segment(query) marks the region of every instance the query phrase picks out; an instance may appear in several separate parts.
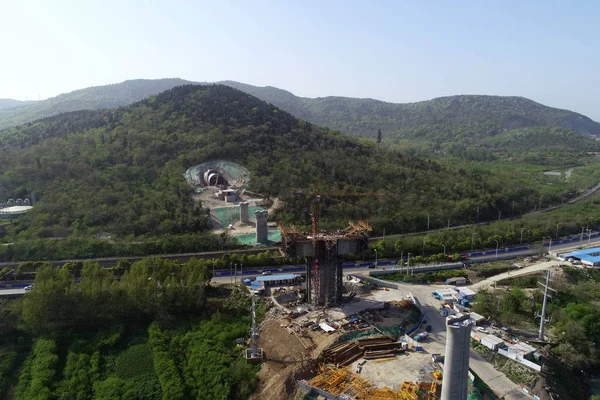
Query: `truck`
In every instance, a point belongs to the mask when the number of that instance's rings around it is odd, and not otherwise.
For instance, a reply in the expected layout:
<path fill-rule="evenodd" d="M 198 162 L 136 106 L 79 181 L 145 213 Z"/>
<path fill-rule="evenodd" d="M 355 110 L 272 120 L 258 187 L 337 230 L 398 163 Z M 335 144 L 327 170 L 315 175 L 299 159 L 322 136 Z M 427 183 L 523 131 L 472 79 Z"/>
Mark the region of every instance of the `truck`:
<path fill-rule="evenodd" d="M 413 339 L 418 342 L 420 342 L 428 338 L 429 334 L 426 332 L 423 332 L 416 334 Z"/>

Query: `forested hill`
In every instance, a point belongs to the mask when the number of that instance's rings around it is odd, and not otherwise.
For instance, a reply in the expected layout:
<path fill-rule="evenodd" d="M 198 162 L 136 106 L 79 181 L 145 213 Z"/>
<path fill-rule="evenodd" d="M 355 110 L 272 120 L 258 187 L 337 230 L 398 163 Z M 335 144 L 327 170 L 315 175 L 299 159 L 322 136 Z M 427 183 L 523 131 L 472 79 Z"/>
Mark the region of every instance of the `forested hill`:
<path fill-rule="evenodd" d="M 181 79 L 180 78 L 150 80 L 146 79 L 130 80 L 116 84 L 86 88 L 57 96 L 43 101 L 26 103 L 20 107 L 3 108 L 0 99 L 0 130 L 67 112 L 82 110 L 104 109 L 125 106 L 174 87 L 192 83 Z"/>
<path fill-rule="evenodd" d="M 10 108 L 26 105 L 34 102 L 29 101 L 22 101 L 11 99 L 4 99 L 0 98 L 0 110 Z"/>
<path fill-rule="evenodd" d="M 557 127 L 569 129 L 588 136 L 600 136 L 600 124 L 583 115 L 569 111 L 548 107 L 522 97 L 485 96 L 481 95 L 461 95 L 437 98 L 432 100 L 405 104 L 389 103 L 377 100 L 340 97 L 306 98 L 298 97 L 287 91 L 272 87 L 258 87 L 231 81 L 222 82 L 237 88 L 275 105 L 302 119 L 340 131 L 352 136 L 376 138 L 378 128 L 383 131 L 386 137 L 451 141 L 456 139 L 473 138 L 483 139 L 497 134 L 507 129 L 534 127 Z"/>
<path fill-rule="evenodd" d="M 587 136 L 600 136 L 600 124 L 582 115 L 569 111 L 548 107 L 522 97 L 511 97 L 467 95 L 444 97 L 422 102 L 402 104 L 389 103 L 371 99 L 361 99 L 340 97 L 308 98 L 299 97 L 287 91 L 272 87 L 258 87 L 233 81 L 225 81 L 220 83 L 236 88 L 274 105 L 301 119 L 339 131 L 351 136 L 375 138 L 380 128 L 385 139 L 407 139 L 439 142 L 484 141 L 506 130 L 536 127 L 565 128 Z M 207 84 L 179 79 L 160 79 L 156 80 L 133 80 L 111 85 L 87 88 L 58 96 L 47 100 L 8 109 L 0 109 L 0 129 L 10 127 L 66 112 L 87 109 L 102 109 L 124 106 L 183 84 Z"/>
<path fill-rule="evenodd" d="M 329 199 L 325 201 L 322 218 L 324 226 L 344 227 L 349 219 L 368 218 L 375 226 L 388 232 L 413 230 L 423 225 L 430 214 L 432 224 L 463 223 L 473 219 L 478 206 L 481 220 L 499 214 L 511 216 L 513 200 L 522 209 L 532 209 L 539 197 L 537 189 L 503 184 L 490 177 L 444 168 L 433 162 L 411 157 L 358 141 L 299 120 L 267 103 L 240 91 L 222 85 L 200 86 L 189 85 L 175 88 L 127 107 L 117 109 L 68 113 L 0 132 L 0 187 L 14 199 L 34 192 L 39 200 L 31 213 L 19 219 L 18 223 L 5 227 L 21 237 L 83 235 L 103 231 L 118 235 L 156 235 L 204 231 L 207 227 L 204 213 L 196 209 L 191 199 L 191 189 L 182 177 L 188 167 L 208 160 L 221 159 L 238 161 L 251 171 L 251 190 L 270 196 L 282 196 L 287 207 L 275 219 L 309 225 L 308 201 L 292 196 L 293 190 L 311 188 L 316 179 L 321 189 L 336 192 L 383 192 L 385 196 L 377 200 L 369 197 L 347 198 L 342 202 Z"/>

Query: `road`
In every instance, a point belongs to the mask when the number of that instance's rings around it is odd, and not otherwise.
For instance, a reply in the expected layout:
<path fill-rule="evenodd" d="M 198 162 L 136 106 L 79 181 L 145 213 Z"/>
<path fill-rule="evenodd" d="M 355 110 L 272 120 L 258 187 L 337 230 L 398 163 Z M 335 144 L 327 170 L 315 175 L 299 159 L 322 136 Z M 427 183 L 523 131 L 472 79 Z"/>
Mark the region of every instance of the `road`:
<path fill-rule="evenodd" d="M 492 285 L 496 282 L 506 279 L 531 274 L 536 272 L 545 270 L 549 269 L 553 266 L 558 265 L 560 261 L 555 260 L 549 261 L 522 268 L 517 270 L 517 269 L 490 277 L 482 281 L 476 283 L 470 286 L 474 290 L 479 290 L 484 289 Z"/>
<path fill-rule="evenodd" d="M 446 288 L 449 286 L 443 285 L 424 285 L 398 284 L 399 298 L 403 298 L 406 294 L 411 293 L 420 301 L 425 318 L 428 324 L 432 326 L 431 339 L 424 343 L 425 348 L 429 353 L 445 354 L 446 336 L 445 318 L 440 315 L 439 310 L 441 303 L 431 296 L 431 291 L 437 288 Z M 504 395 L 506 400 L 519 400 L 524 399 L 531 400 L 531 397 L 522 392 L 521 387 L 508 379 L 503 373 L 498 371 L 478 354 L 471 349 L 469 364 L 470 369 L 478 376 L 493 390 L 500 396 Z"/>
<path fill-rule="evenodd" d="M 25 289 L 21 288 L 19 289 L 1 289 L 0 292 L 0 297 L 4 297 L 17 296 L 23 295 L 26 293 Z"/>

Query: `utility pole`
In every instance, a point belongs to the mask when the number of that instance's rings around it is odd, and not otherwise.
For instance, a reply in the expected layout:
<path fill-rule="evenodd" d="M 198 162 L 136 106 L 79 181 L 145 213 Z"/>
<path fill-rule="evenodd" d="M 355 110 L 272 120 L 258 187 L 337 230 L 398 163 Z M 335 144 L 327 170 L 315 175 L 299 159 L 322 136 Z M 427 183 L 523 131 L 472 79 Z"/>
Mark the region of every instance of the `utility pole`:
<path fill-rule="evenodd" d="M 256 312 L 255 297 L 253 293 L 252 296 L 252 316 L 251 339 L 251 357 L 254 357 L 253 358 L 257 356 L 257 346 L 256 339 L 258 335 L 258 328 L 256 325 Z"/>
<path fill-rule="evenodd" d="M 582 227 L 581 237 L 580 238 L 580 242 L 583 242 L 583 238 L 585 227 Z"/>
<path fill-rule="evenodd" d="M 498 219 L 500 222 L 501 218 L 501 211 L 499 211 L 499 215 Z"/>
<path fill-rule="evenodd" d="M 427 231 L 429 231 L 430 227 L 430 215 L 428 212 L 427 217 Z"/>
<path fill-rule="evenodd" d="M 496 259 L 498 258 L 499 242 L 499 241 L 494 239 L 494 240 L 496 243 L 497 244 L 495 257 Z"/>
<path fill-rule="evenodd" d="M 538 282 L 544 289 L 544 296 L 543 300 L 542 313 L 540 316 L 540 323 L 538 339 L 543 341 L 545 340 L 544 333 L 544 326 L 545 322 L 549 322 L 545 319 L 547 304 L 547 300 L 549 296 L 548 294 L 548 290 L 552 290 L 555 294 L 557 291 L 549 287 L 551 271 L 547 269 L 546 280 L 545 284 Z"/>
<path fill-rule="evenodd" d="M 474 238 L 476 234 L 477 233 L 473 233 L 471 238 L 472 240 L 471 239 L 472 245 L 472 253 L 474 250 Z"/>
<path fill-rule="evenodd" d="M 476 220 L 478 223 L 479 219 L 479 207 L 478 205 L 476 212 Z"/>
<path fill-rule="evenodd" d="M 240 263 L 240 281 L 243 285 L 243 265 L 244 264 Z"/>
<path fill-rule="evenodd" d="M 556 230 L 556 239 L 558 239 L 559 228 L 561 225 L 561 223 L 557 223 Z"/>
<path fill-rule="evenodd" d="M 520 243 L 522 246 L 523 238 L 523 233 L 526 228 L 522 228 L 521 230 Z"/>

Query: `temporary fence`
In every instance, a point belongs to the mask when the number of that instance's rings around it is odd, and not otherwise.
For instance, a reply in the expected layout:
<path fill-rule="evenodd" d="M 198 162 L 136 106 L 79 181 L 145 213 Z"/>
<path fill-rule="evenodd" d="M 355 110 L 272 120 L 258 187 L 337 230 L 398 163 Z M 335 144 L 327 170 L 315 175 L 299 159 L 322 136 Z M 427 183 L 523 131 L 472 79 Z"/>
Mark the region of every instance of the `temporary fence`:
<path fill-rule="evenodd" d="M 498 353 L 517 362 L 530 368 L 536 371 L 540 372 L 542 368 L 541 366 L 530 361 L 522 357 L 520 354 L 513 351 L 501 349 L 498 349 Z"/>

